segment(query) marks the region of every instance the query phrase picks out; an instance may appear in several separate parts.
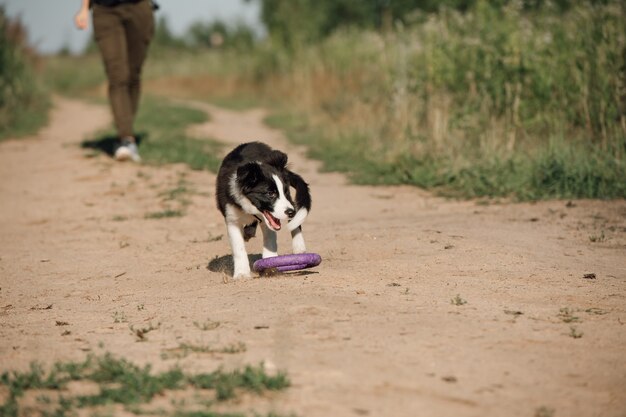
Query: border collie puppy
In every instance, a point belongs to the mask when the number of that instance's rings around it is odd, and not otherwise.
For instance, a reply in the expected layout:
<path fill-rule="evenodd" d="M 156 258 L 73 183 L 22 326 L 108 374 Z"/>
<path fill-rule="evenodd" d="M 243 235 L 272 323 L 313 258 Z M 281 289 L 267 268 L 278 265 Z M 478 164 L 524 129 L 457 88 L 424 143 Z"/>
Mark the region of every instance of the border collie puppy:
<path fill-rule="evenodd" d="M 252 142 L 239 145 L 224 158 L 218 172 L 216 190 L 217 205 L 225 220 L 234 262 L 234 278 L 244 278 L 252 276 L 244 242 L 255 236 L 257 225 L 260 224 L 263 236 L 263 258 L 277 256 L 277 231 L 281 230 L 283 221 L 288 221 L 286 227 L 291 232 L 293 253 L 305 253 L 306 249 L 301 226 L 311 209 L 311 199 L 308 184 L 298 175 L 287 169 L 287 155 L 260 142 Z M 291 197 L 290 186 L 296 190 L 295 202 Z"/>

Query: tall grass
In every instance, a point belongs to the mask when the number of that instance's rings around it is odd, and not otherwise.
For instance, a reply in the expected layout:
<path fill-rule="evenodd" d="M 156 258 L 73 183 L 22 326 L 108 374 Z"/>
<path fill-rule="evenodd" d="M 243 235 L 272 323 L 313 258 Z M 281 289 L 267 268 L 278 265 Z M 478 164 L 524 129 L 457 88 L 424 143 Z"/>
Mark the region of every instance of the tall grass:
<path fill-rule="evenodd" d="M 88 54 L 79 56 L 63 55 L 46 57 L 44 61 L 43 68 L 40 75 L 46 86 L 56 93 L 68 96 L 81 97 L 100 97 L 102 92 L 107 91 L 104 87 L 106 82 L 106 78 L 101 57 L 95 51 Z"/>
<path fill-rule="evenodd" d="M 482 1 L 466 14 L 444 9 L 437 16 L 422 16 L 422 22 L 386 35 L 347 31 L 338 33 L 324 43 L 301 50 L 288 66 L 268 71 L 263 78 L 268 94 L 286 98 L 290 106 L 309 116 L 304 124 L 291 112 L 273 120 L 286 127 L 294 140 L 311 145 L 313 154 L 328 161 L 329 168 L 350 171 L 358 182 L 413 184 L 465 196 L 492 195 L 522 198 L 575 197 L 626 197 L 626 125 L 623 92 L 626 43 L 623 12 L 617 3 L 602 5 L 580 4 L 562 16 L 547 12 L 527 14 L 513 4 L 499 10 Z M 260 68 L 268 67 L 264 57 L 259 57 Z"/>
<path fill-rule="evenodd" d="M 626 54 L 626 7 L 616 0 L 576 2 L 564 12 L 546 2 L 543 7 L 525 9 L 521 2 L 511 1 L 504 6 L 479 0 L 463 13 L 442 7 L 437 14 L 416 13 L 387 33 L 343 28 L 319 43 L 291 45 L 290 49 L 266 40 L 250 50 L 201 50 L 156 48 L 146 64 L 146 89 L 154 92 L 220 101 L 233 97 L 244 97 L 247 103 L 257 100 L 280 109 L 270 122 L 285 129 L 291 139 L 308 146 L 313 156 L 325 160 L 327 169 L 346 171 L 358 183 L 411 184 L 458 196 L 507 196 L 519 199 L 564 198 L 582 197 L 601 198 L 626 197 Z"/>
<path fill-rule="evenodd" d="M 624 8 L 617 1 L 577 3 L 565 12 L 547 6 L 527 11 L 517 1 L 498 8 L 485 1 L 479 1 L 465 13 L 443 8 L 436 14 L 415 14 L 411 23 L 386 33 L 346 29 L 317 44 L 303 44 L 289 51 L 267 42 L 246 55 L 229 52 L 171 61 L 168 82 L 196 96 L 216 96 L 232 93 L 258 97 L 288 109 L 272 119 L 273 124 L 286 128 L 292 140 L 309 145 L 313 155 L 326 161 L 327 169 L 348 171 L 357 182 L 372 183 L 412 184 L 460 196 L 510 196 L 521 199 L 586 197 L 599 198 L 626 197 L 626 97 L 626 41 Z M 163 64 L 155 62 L 153 67 L 163 71 Z"/>
<path fill-rule="evenodd" d="M 26 32 L 19 21 L 14 22 L 8 21 L 3 8 L 0 4 L 0 140 L 9 137 L 21 136 L 33 133 L 47 121 L 47 112 L 50 103 L 47 96 L 35 76 L 33 68 L 34 55 L 26 48 Z"/>

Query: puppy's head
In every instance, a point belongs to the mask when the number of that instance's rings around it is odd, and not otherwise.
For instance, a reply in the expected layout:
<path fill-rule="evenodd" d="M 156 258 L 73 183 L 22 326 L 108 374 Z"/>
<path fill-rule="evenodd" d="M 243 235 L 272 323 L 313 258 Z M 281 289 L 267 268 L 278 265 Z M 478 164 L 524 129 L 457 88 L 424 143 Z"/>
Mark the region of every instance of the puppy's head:
<path fill-rule="evenodd" d="M 261 215 L 266 225 L 271 229 L 277 231 L 281 229 L 281 220 L 285 220 L 291 218 L 295 215 L 295 209 L 290 194 L 288 181 L 283 170 L 273 165 L 266 163 L 251 162 L 240 166 L 237 171 L 237 182 L 240 192 L 245 196 L 259 213 L 249 213 L 252 214 Z"/>

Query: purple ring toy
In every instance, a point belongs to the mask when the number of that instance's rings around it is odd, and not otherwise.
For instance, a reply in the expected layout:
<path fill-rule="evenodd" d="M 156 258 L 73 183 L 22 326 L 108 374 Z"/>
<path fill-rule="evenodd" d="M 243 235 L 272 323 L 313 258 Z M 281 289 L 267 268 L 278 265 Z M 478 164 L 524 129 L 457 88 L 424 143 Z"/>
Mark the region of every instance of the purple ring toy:
<path fill-rule="evenodd" d="M 292 271 L 314 267 L 321 263 L 321 256 L 314 253 L 304 253 L 300 254 L 283 255 L 261 259 L 254 262 L 253 269 L 257 272 L 261 272 L 270 269 L 276 269 L 281 272 Z"/>

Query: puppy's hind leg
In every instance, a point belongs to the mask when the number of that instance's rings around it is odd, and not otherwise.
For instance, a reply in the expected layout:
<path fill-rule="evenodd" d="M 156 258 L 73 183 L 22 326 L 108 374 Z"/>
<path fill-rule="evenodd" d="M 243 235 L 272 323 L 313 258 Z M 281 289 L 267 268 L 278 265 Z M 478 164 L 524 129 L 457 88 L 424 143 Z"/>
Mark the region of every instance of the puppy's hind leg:
<path fill-rule="evenodd" d="M 247 278 L 251 277 L 251 273 L 243 234 L 241 227 L 236 223 L 230 222 L 227 219 L 227 231 L 232 251 L 234 264 L 234 269 L 233 278 L 237 279 L 242 278 Z"/>
<path fill-rule="evenodd" d="M 262 257 L 265 258 L 276 256 L 278 255 L 277 250 L 277 233 L 269 228 L 262 222 L 263 244 L 263 250 Z"/>
<path fill-rule="evenodd" d="M 306 253 L 306 247 L 302 231 L 302 227 L 301 226 L 291 231 L 292 241 L 292 249 L 294 254 L 302 253 Z"/>

